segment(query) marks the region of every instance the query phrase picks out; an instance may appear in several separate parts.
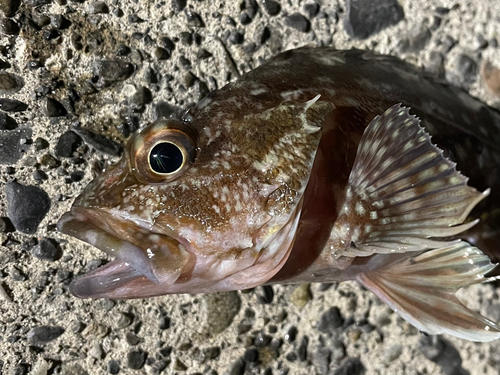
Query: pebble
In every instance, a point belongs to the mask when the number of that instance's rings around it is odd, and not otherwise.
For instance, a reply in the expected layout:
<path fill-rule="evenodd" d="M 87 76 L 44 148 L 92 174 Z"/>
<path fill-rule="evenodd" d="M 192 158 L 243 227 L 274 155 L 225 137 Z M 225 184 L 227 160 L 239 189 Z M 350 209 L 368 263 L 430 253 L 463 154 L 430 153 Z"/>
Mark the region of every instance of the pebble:
<path fill-rule="evenodd" d="M 0 217 L 0 233 L 5 233 L 9 232 L 9 225 L 12 225 L 7 217 Z"/>
<path fill-rule="evenodd" d="M 8 62 L 1 59 L 0 60 L 0 70 L 5 69 L 7 69 L 11 67 L 11 64 Z"/>
<path fill-rule="evenodd" d="M 404 53 L 408 52 L 413 53 L 418 52 L 424 48 L 432 37 L 431 31 L 427 27 L 420 25 L 414 29 L 405 37 L 401 40 L 400 45 L 400 51 Z"/>
<path fill-rule="evenodd" d="M 48 238 L 42 238 L 38 244 L 33 248 L 32 252 L 33 256 L 37 258 L 37 259 L 49 261 L 54 261 L 58 260 L 62 256 L 62 252 L 59 247 L 57 243 L 52 239 Z"/>
<path fill-rule="evenodd" d="M 244 375 L 246 367 L 246 365 L 245 361 L 241 358 L 240 358 L 233 363 L 228 373 L 228 375 Z"/>
<path fill-rule="evenodd" d="M 239 20 L 242 25 L 247 25 L 251 23 L 252 22 L 252 18 L 248 15 L 249 14 L 245 12 L 241 14 L 240 13 Z"/>
<path fill-rule="evenodd" d="M 0 0 L 0 10 L 3 12 L 6 17 L 10 17 L 14 16 L 18 9 L 21 2 L 20 0 Z"/>
<path fill-rule="evenodd" d="M 24 86 L 24 82 L 20 77 L 10 73 L 4 72 L 0 72 L 0 94 L 12 94 L 17 92 Z"/>
<path fill-rule="evenodd" d="M 259 363 L 259 353 L 257 349 L 253 347 L 250 347 L 249 349 L 248 347 L 244 353 L 243 357 L 246 362 L 253 363 Z"/>
<path fill-rule="evenodd" d="M 320 374 L 325 375 L 329 374 L 329 367 L 331 360 L 332 353 L 328 348 L 322 347 L 321 347 L 314 353 L 313 358 L 313 362 L 316 367 L 319 371 Z"/>
<path fill-rule="evenodd" d="M 56 168 L 59 166 L 59 161 L 51 155 L 49 154 L 44 154 L 39 160 L 40 164 L 47 167 L 51 169 Z"/>
<path fill-rule="evenodd" d="M 109 8 L 105 2 L 101 1 L 97 1 L 90 4 L 89 4 L 88 8 L 88 12 L 91 14 L 105 14 L 109 13 Z"/>
<path fill-rule="evenodd" d="M 171 7 L 174 12 L 180 12 L 185 9 L 187 4 L 187 0 L 172 0 L 171 3 Z"/>
<path fill-rule="evenodd" d="M 119 373 L 120 369 L 120 365 L 118 361 L 116 360 L 110 360 L 107 364 L 106 368 L 108 373 L 115 375 Z"/>
<path fill-rule="evenodd" d="M 175 44 L 170 38 L 166 37 L 162 37 L 160 41 L 163 48 L 165 48 L 171 55 L 175 48 Z"/>
<path fill-rule="evenodd" d="M 177 371 L 186 371 L 188 368 L 180 359 L 176 358 L 174 364 L 173 369 Z"/>
<path fill-rule="evenodd" d="M 150 90 L 145 87 L 141 86 L 136 89 L 136 91 L 129 100 L 129 104 L 132 110 L 136 112 L 142 113 L 145 109 L 145 105 L 151 103 L 152 99 L 152 94 Z"/>
<path fill-rule="evenodd" d="M 265 9 L 270 16 L 274 16 L 278 15 L 281 9 L 281 8 L 280 4 L 276 1 L 272 0 L 262 0 L 262 3 Z"/>
<path fill-rule="evenodd" d="M 429 60 L 427 65 L 426 66 L 426 70 L 434 75 L 439 78 L 444 78 L 445 76 L 445 65 L 444 67 L 445 58 L 443 54 L 435 51 L 432 51 L 429 55 Z"/>
<path fill-rule="evenodd" d="M 77 182 L 82 181 L 85 175 L 83 171 L 74 171 L 70 173 L 70 178 L 71 182 Z"/>
<path fill-rule="evenodd" d="M 211 347 L 203 349 L 202 350 L 200 354 L 200 363 L 204 363 L 209 360 L 212 360 L 218 358 L 221 352 L 221 348 L 216 346 L 215 347 Z"/>
<path fill-rule="evenodd" d="M 28 332 L 27 336 L 29 341 L 31 345 L 43 345 L 48 343 L 56 339 L 62 335 L 65 331 L 63 327 L 57 326 L 40 326 L 32 329 Z"/>
<path fill-rule="evenodd" d="M 127 332 L 125 336 L 125 338 L 128 344 L 132 346 L 139 344 L 140 340 L 140 339 L 138 336 L 131 332 Z"/>
<path fill-rule="evenodd" d="M 290 302 L 292 302 L 297 308 L 301 309 L 305 307 L 308 302 L 312 299 L 312 297 L 310 289 L 310 285 L 309 283 L 305 283 L 300 285 L 296 288 L 295 289 L 290 296 Z"/>
<path fill-rule="evenodd" d="M 125 80 L 133 73 L 134 69 L 133 65 L 127 62 L 119 60 L 100 60 L 93 63 L 93 69 L 94 75 L 98 77 L 101 83 L 105 85 L 116 82 Z"/>
<path fill-rule="evenodd" d="M 169 59 L 171 55 L 169 51 L 167 49 L 160 47 L 156 47 L 153 53 L 154 57 L 158 60 L 165 60 Z"/>
<path fill-rule="evenodd" d="M 319 321 L 318 326 L 319 331 L 329 335 L 333 334 L 337 328 L 341 327 L 344 321 L 343 317 L 341 315 L 340 311 L 337 307 L 333 307 L 323 313 Z"/>
<path fill-rule="evenodd" d="M 49 143 L 48 141 L 43 138 L 39 137 L 37 137 L 34 142 L 35 147 L 36 151 L 40 151 L 48 148 L 50 144 Z"/>
<path fill-rule="evenodd" d="M 469 83 L 474 81 L 476 77 L 477 73 L 477 64 L 471 57 L 464 54 L 460 54 L 457 58 L 455 65 L 457 71 L 461 76 L 461 81 L 464 83 Z"/>
<path fill-rule="evenodd" d="M 298 331 L 298 330 L 295 326 L 291 326 L 285 335 L 285 340 L 291 343 L 295 341 Z"/>
<path fill-rule="evenodd" d="M 61 157 L 71 157 L 73 154 L 82 143 L 82 139 L 75 132 L 71 131 L 67 131 L 60 136 L 58 140 L 57 144 L 54 150 L 56 156 Z"/>
<path fill-rule="evenodd" d="M 16 130 L 4 131 L 0 131 L 0 164 L 14 164 L 23 157 L 24 153 L 30 148 L 30 144 L 26 143 L 26 140 L 31 138 L 32 133 L 30 129 L 14 129 Z"/>
<path fill-rule="evenodd" d="M 481 75 L 487 87 L 490 92 L 500 98 L 500 69 L 495 66 L 488 60 L 484 60 L 481 65 Z"/>
<path fill-rule="evenodd" d="M 87 371 L 79 364 L 77 363 L 73 364 L 69 363 L 64 363 L 62 367 L 61 374 L 74 375 L 89 375 Z"/>
<path fill-rule="evenodd" d="M 205 49 L 202 48 L 198 50 L 197 54 L 197 58 L 201 60 L 203 60 L 212 57 L 212 54 L 208 51 Z"/>
<path fill-rule="evenodd" d="M 365 373 L 365 368 L 359 358 L 346 358 L 341 364 L 334 372 L 333 375 L 364 375 Z"/>
<path fill-rule="evenodd" d="M 147 353 L 141 350 L 136 350 L 138 351 L 132 351 L 127 354 L 127 367 L 131 369 L 138 370 L 142 369 L 146 361 L 147 355 Z"/>
<path fill-rule="evenodd" d="M 133 322 L 134 316 L 128 313 L 119 313 L 115 318 L 114 320 L 116 321 L 115 326 L 118 329 L 122 329 L 128 327 Z"/>
<path fill-rule="evenodd" d="M 331 358 L 337 362 L 339 362 L 346 357 L 346 348 L 344 344 L 341 340 L 337 339 L 335 339 L 332 344 L 331 346 L 332 350 L 332 354 Z"/>
<path fill-rule="evenodd" d="M 258 288 L 257 296 L 259 304 L 270 304 L 273 302 L 274 296 L 274 291 L 271 285 L 265 285 Z"/>
<path fill-rule="evenodd" d="M 11 19 L 7 18 L 4 18 L 0 19 L 0 31 L 2 34 L 14 36 L 14 35 L 18 35 L 20 31 L 20 29 L 17 23 Z"/>
<path fill-rule="evenodd" d="M 347 0 L 346 11 L 346 15 L 344 19 L 344 28 L 349 35 L 355 39 L 365 39 L 375 34 L 388 27 L 399 23 L 404 17 L 404 13 L 403 9 L 397 0 Z"/>
<path fill-rule="evenodd" d="M 384 354 L 384 358 L 386 362 L 392 362 L 399 358 L 402 353 L 402 345 L 398 343 L 396 343 L 387 348 Z"/>
<path fill-rule="evenodd" d="M 257 43 L 262 45 L 266 43 L 269 38 L 271 37 L 271 33 L 269 28 L 266 25 L 265 27 L 259 28 L 258 27 L 257 31 L 254 36 L 254 39 Z"/>
<path fill-rule="evenodd" d="M 234 318 L 238 313 L 241 307 L 241 299 L 237 291 L 212 294 L 206 294 L 201 297 L 205 312 L 205 318 L 204 316 L 205 323 L 208 333 L 215 334 L 220 333 L 230 326 Z"/>
<path fill-rule="evenodd" d="M 317 3 L 308 3 L 310 4 L 305 4 L 303 8 L 305 13 L 306 13 L 309 19 L 313 18 L 318 15 L 320 9 L 320 5 Z"/>
<path fill-rule="evenodd" d="M 105 154 L 113 156 L 119 156 L 122 151 L 121 145 L 108 138 L 103 135 L 95 133 L 92 131 L 80 127 L 76 127 L 72 130 L 80 136 L 83 141 L 88 145 Z"/>
<path fill-rule="evenodd" d="M 22 271 L 15 267 L 13 267 L 10 272 L 10 276 L 13 281 L 25 281 L 27 278 L 26 274 L 22 272 Z"/>
<path fill-rule="evenodd" d="M 295 29 L 302 32 L 309 32 L 311 28 L 311 26 L 310 22 L 306 17 L 299 13 L 293 13 L 285 18 L 285 25 L 287 26 Z"/>
<path fill-rule="evenodd" d="M 254 341 L 254 345 L 258 348 L 262 348 L 267 346 L 271 341 L 272 337 L 261 332 L 260 332 L 255 336 Z"/>
<path fill-rule="evenodd" d="M 2 110 L 8 112 L 21 112 L 25 111 L 28 107 L 28 105 L 18 100 L 13 99 L 1 98 L 0 99 L 0 110 Z"/>
<path fill-rule="evenodd" d="M 162 315 L 159 320 L 159 322 L 158 326 L 160 330 L 165 330 L 170 328 L 171 326 L 171 320 L 168 316 L 164 315 Z"/>
<path fill-rule="evenodd" d="M 231 32 L 228 39 L 230 43 L 234 44 L 235 45 L 242 44 L 244 41 L 244 35 L 240 32 L 235 30 Z"/>
<path fill-rule="evenodd" d="M 110 328 L 106 326 L 99 324 L 92 320 L 84 329 L 81 333 L 83 337 L 88 338 L 92 337 L 92 338 L 96 337 L 97 338 L 102 338 L 106 337 L 109 333 L 110 332 Z"/>
<path fill-rule="evenodd" d="M 196 27 L 200 28 L 205 26 L 203 21 L 200 15 L 197 13 L 188 8 L 184 10 L 184 12 L 186 17 L 187 23 L 188 26 L 192 27 Z"/>
<path fill-rule="evenodd" d="M 50 209 L 51 202 L 49 197 L 45 191 L 38 187 L 32 186 L 24 186 L 15 181 L 12 181 L 5 184 L 5 191 L 7 203 L 7 210 L 8 216 L 17 230 L 27 234 L 34 234 L 40 223 L 44 218 Z"/>
<path fill-rule="evenodd" d="M 105 354 L 101 344 L 97 342 L 91 346 L 91 347 L 88 354 L 89 354 L 89 356 L 98 360 L 100 360 L 104 358 Z"/>
<path fill-rule="evenodd" d="M 68 113 L 67 112 L 63 105 L 58 101 L 52 98 L 45 98 L 43 106 L 43 111 L 46 116 L 51 118 L 54 117 L 59 117 L 64 116 Z"/>
<path fill-rule="evenodd" d="M 453 38 L 451 36 L 447 35 L 441 43 L 443 53 L 447 53 L 448 52 L 457 44 L 457 41 Z"/>
<path fill-rule="evenodd" d="M 428 359 L 438 364 L 446 375 L 450 375 L 463 374 L 467 373 L 462 367 L 462 360 L 460 354 L 452 344 L 440 336 L 424 336 L 420 339 L 419 348 L 422 354 Z"/>
<path fill-rule="evenodd" d="M 309 340 L 308 336 L 303 336 L 297 349 L 297 352 L 299 360 L 302 362 L 306 361 L 308 357 L 308 353 L 307 348 L 308 348 Z"/>

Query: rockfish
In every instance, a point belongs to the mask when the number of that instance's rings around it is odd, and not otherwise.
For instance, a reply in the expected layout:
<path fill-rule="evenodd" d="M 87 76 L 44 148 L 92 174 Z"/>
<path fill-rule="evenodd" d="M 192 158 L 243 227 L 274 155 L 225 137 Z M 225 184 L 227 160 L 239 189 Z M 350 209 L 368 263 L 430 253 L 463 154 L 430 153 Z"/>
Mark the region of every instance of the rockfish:
<path fill-rule="evenodd" d="M 463 305 L 454 294 L 462 287 L 495 279 L 487 274 L 495 268 L 487 254 L 495 261 L 500 251 L 500 114 L 456 87 L 438 81 L 399 59 L 364 51 L 309 47 L 284 52 L 221 89 L 211 93 L 177 119 L 162 119 L 141 129 L 129 142 L 120 162 L 108 166 L 92 181 L 58 223 L 59 230 L 99 248 L 114 258 L 111 262 L 72 282 L 71 292 L 81 298 L 142 298 L 175 293 L 205 293 L 252 288 L 263 284 L 358 280 L 418 329 L 433 334 L 445 333 L 473 341 L 488 341 L 500 338 L 500 326 Z"/>

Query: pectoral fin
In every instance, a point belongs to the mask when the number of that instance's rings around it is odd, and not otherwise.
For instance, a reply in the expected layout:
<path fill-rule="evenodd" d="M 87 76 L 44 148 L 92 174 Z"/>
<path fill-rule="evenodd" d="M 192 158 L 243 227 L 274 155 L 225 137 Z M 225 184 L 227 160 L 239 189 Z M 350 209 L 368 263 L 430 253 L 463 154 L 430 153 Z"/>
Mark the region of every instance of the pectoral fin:
<path fill-rule="evenodd" d="M 456 292 L 461 288 L 491 280 L 484 276 L 496 266 L 481 251 L 465 242 L 460 242 L 450 246 L 428 251 L 419 255 L 412 255 L 386 264 L 372 271 L 359 274 L 357 279 L 398 313 L 406 320 L 419 329 L 431 334 L 450 334 L 465 340 L 485 342 L 500 339 L 500 326 L 463 305 L 456 296 Z"/>
<path fill-rule="evenodd" d="M 467 185 L 468 179 L 457 171 L 454 163 L 443 156 L 443 151 L 431 143 L 430 137 L 419 124 L 419 119 L 409 114 L 409 109 L 395 105 L 373 120 L 366 129 L 362 137 L 346 191 L 345 202 L 336 224 L 337 237 L 342 238 L 347 245 L 341 256 L 368 256 L 375 253 L 386 253 L 418 251 L 446 246 L 455 243 L 436 240 L 436 238 L 454 236 L 474 226 L 478 221 L 464 222 L 475 205 L 489 194 L 489 189 L 482 193 Z"/>

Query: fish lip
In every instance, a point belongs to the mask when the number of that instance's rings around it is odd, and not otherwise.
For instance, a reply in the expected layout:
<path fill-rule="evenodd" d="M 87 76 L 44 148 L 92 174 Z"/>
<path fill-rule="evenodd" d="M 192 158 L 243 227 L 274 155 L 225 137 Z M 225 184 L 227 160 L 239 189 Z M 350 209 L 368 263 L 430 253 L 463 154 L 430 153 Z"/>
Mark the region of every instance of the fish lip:
<path fill-rule="evenodd" d="M 124 265 L 132 267 L 137 272 L 135 277 L 144 276 L 157 285 L 159 281 L 151 267 L 151 263 L 145 251 L 116 233 L 113 227 L 110 223 L 117 225 L 123 225 L 127 224 L 134 225 L 158 235 L 164 238 L 168 238 L 178 242 L 174 237 L 161 233 L 155 233 L 149 228 L 103 210 L 83 207 L 74 205 L 71 210 L 62 216 L 57 223 L 57 228 L 60 232 L 78 239 L 91 245 L 99 249 L 115 259 L 113 262 L 121 263 Z M 86 278 L 92 276 L 93 272 L 83 276 Z M 124 249 L 127 251 L 119 251 Z"/>

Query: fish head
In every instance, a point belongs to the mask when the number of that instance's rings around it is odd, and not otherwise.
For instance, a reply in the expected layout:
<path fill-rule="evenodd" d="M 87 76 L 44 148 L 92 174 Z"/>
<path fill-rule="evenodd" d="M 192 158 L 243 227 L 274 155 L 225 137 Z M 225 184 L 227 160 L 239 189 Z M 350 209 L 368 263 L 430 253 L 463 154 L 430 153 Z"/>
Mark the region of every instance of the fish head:
<path fill-rule="evenodd" d="M 138 298 L 174 293 L 198 293 L 250 288 L 266 282 L 281 268 L 290 253 L 299 219 L 303 194 L 307 184 L 321 134 L 321 126 L 333 107 L 331 103 L 319 101 L 319 96 L 305 103 L 284 102 L 266 109 L 260 107 L 248 108 L 242 114 L 227 104 L 222 106 L 217 101 L 192 115 L 187 114 L 180 120 L 161 120 L 145 127 L 130 140 L 120 161 L 114 165 L 108 165 L 86 188 L 58 223 L 59 230 L 99 248 L 115 259 L 111 262 L 72 282 L 71 291 L 79 297 Z"/>

